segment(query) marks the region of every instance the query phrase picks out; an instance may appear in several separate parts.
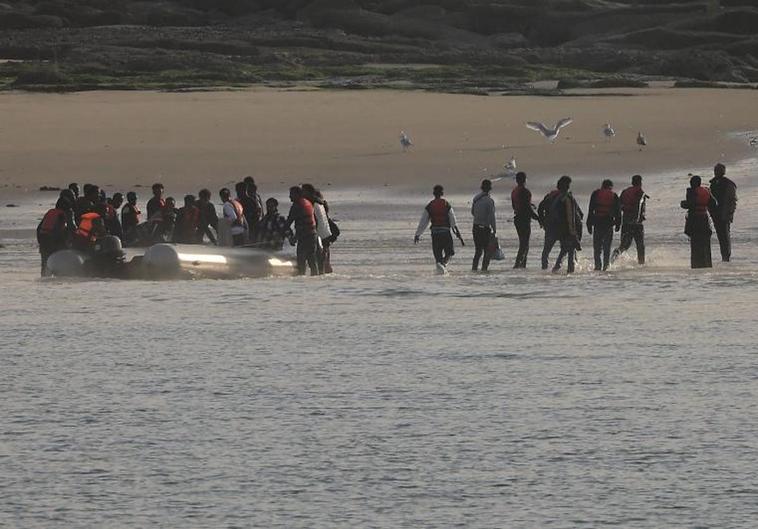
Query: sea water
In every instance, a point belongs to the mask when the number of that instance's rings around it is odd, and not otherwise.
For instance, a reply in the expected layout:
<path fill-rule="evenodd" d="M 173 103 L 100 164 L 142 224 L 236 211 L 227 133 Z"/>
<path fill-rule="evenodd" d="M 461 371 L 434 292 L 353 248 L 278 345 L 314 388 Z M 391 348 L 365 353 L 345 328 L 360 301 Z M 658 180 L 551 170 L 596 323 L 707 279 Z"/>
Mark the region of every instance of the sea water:
<path fill-rule="evenodd" d="M 646 176 L 648 264 L 638 267 L 633 248 L 606 273 L 592 272 L 591 240 L 586 236 L 576 275 L 568 277 L 538 270 L 542 234 L 535 224 L 527 271 L 512 271 L 516 232 L 508 222 L 510 181 L 495 184 L 500 236 L 508 261 L 494 263 L 489 274 L 470 273 L 471 245 L 457 248 L 448 276 L 435 275 L 428 234 L 414 247 L 413 234 L 427 196 L 350 191 L 327 193 L 343 233 L 333 248 L 334 275 L 321 278 L 174 281 L 40 280 L 32 228 L 55 197 L 39 194 L 0 212 L 0 397 L 0 527 L 156 527 L 456 527 L 509 528 L 636 527 L 755 527 L 758 522 L 758 227 L 755 160 L 728 168 L 739 188 L 732 263 L 721 265 L 714 236 L 714 269 L 691 271 L 680 202 L 688 185 L 686 172 Z M 466 238 L 470 242 L 469 196 L 451 196 Z M 596 181 L 577 181 L 575 194 L 583 208 Z M 553 186 L 552 177 L 529 181 L 536 200 Z"/>

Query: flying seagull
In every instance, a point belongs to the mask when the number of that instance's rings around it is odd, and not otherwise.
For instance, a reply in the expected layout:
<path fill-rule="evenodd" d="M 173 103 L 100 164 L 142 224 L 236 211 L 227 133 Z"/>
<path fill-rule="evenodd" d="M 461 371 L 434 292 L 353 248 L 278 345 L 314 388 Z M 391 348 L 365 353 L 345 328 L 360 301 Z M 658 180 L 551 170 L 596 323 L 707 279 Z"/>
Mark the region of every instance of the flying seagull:
<path fill-rule="evenodd" d="M 616 135 L 615 131 L 609 123 L 605 123 L 603 129 L 603 133 L 607 140 L 609 141 Z"/>
<path fill-rule="evenodd" d="M 405 131 L 401 131 L 400 138 L 400 143 L 402 148 L 404 152 L 408 150 L 413 144 L 409 136 L 407 135 Z"/>
<path fill-rule="evenodd" d="M 527 122 L 525 127 L 540 132 L 548 141 L 553 142 L 557 139 L 559 133 L 562 128 L 567 126 L 573 122 L 572 118 L 564 118 L 557 122 L 554 128 L 548 128 L 543 123 L 537 122 Z"/>
<path fill-rule="evenodd" d="M 749 143 L 752 147 L 757 148 L 758 148 L 758 136 L 754 137 L 751 137 L 749 141 Z"/>
<path fill-rule="evenodd" d="M 640 151 L 642 151 L 642 148 L 646 146 L 647 145 L 647 141 L 644 135 L 640 132 L 638 132 L 638 136 L 637 137 L 636 142 L 640 147 Z"/>

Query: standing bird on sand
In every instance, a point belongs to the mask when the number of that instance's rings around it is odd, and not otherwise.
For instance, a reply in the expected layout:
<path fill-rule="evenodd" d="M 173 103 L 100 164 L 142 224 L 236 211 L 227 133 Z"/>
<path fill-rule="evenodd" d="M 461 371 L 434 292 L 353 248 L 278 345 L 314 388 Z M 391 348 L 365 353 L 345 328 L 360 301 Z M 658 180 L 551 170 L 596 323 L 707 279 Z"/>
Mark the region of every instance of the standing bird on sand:
<path fill-rule="evenodd" d="M 573 118 L 564 118 L 557 122 L 554 128 L 549 128 L 542 123 L 538 122 L 528 122 L 525 124 L 527 128 L 541 133 L 546 139 L 552 143 L 556 140 L 561 129 L 567 126 L 573 122 Z"/>
<path fill-rule="evenodd" d="M 647 146 L 647 141 L 644 135 L 640 132 L 638 132 L 638 135 L 636 141 L 637 145 L 641 148 L 638 150 L 642 151 L 643 147 Z"/>
<path fill-rule="evenodd" d="M 401 131 L 400 138 L 400 142 L 403 152 L 406 152 L 413 144 L 410 138 L 406 133 L 405 131 Z"/>
<path fill-rule="evenodd" d="M 758 136 L 756 137 L 751 137 L 749 141 L 749 145 L 755 148 L 758 148 Z"/>
<path fill-rule="evenodd" d="M 615 131 L 609 123 L 605 123 L 603 129 L 603 133 L 607 141 L 609 141 L 616 135 Z"/>
<path fill-rule="evenodd" d="M 512 156 L 511 160 L 507 163 L 504 166 L 506 174 L 506 176 L 513 178 L 515 178 L 515 177 L 517 170 L 517 165 L 515 157 Z"/>

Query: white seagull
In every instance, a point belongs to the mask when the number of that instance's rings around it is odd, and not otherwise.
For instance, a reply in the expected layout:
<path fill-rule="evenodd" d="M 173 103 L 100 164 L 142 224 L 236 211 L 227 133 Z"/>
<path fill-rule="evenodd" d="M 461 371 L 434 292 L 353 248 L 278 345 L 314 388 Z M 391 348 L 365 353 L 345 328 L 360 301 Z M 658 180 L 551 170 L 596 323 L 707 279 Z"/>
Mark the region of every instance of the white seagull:
<path fill-rule="evenodd" d="M 758 136 L 754 137 L 751 137 L 749 141 L 749 145 L 755 148 L 758 148 Z"/>
<path fill-rule="evenodd" d="M 554 128 L 549 128 L 542 123 L 538 122 L 527 122 L 525 127 L 540 132 L 548 141 L 553 142 L 557 139 L 559 133 L 562 128 L 567 126 L 573 122 L 572 118 L 564 118 L 557 122 Z"/>
<path fill-rule="evenodd" d="M 400 136 L 400 143 L 403 150 L 403 151 L 407 151 L 413 144 L 409 136 L 407 135 L 405 131 L 401 131 Z"/>
<path fill-rule="evenodd" d="M 603 129 L 603 133 L 608 141 L 609 141 L 616 135 L 615 131 L 609 123 L 605 123 Z"/>
<path fill-rule="evenodd" d="M 638 137 L 637 135 L 636 143 L 640 146 L 640 150 L 641 152 L 643 147 L 647 146 L 647 141 L 644 135 L 640 132 L 638 132 Z"/>
<path fill-rule="evenodd" d="M 504 166 L 506 172 L 506 176 L 515 177 L 515 176 L 517 169 L 517 165 L 515 157 L 512 156 L 511 160 L 507 163 Z"/>

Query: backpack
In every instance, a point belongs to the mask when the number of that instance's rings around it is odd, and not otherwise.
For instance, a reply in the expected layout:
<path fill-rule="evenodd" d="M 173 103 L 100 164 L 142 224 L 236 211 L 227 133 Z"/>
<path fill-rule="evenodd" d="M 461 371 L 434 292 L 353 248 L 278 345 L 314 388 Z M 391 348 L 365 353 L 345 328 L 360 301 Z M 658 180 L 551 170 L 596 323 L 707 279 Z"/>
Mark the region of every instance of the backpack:
<path fill-rule="evenodd" d="M 331 242 L 335 242 L 338 238 L 341 232 L 337 224 L 330 218 L 328 218 L 328 220 L 329 228 L 332 234 L 331 238 Z"/>

